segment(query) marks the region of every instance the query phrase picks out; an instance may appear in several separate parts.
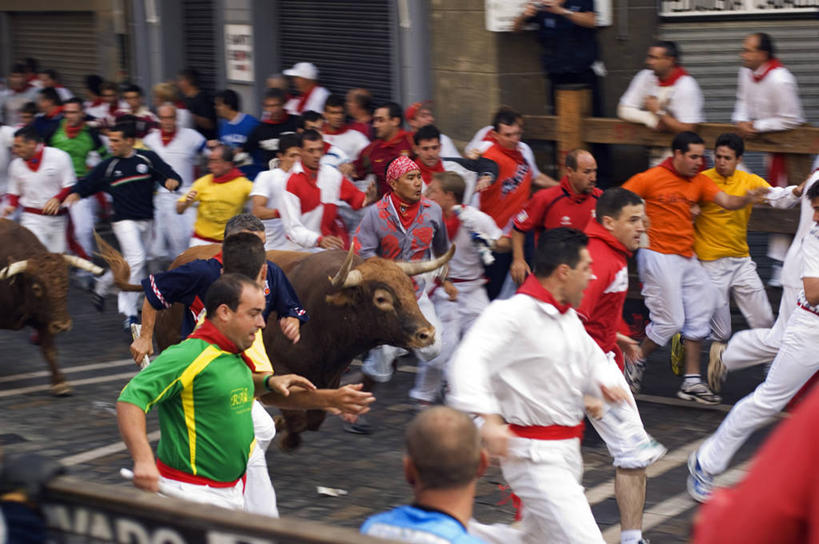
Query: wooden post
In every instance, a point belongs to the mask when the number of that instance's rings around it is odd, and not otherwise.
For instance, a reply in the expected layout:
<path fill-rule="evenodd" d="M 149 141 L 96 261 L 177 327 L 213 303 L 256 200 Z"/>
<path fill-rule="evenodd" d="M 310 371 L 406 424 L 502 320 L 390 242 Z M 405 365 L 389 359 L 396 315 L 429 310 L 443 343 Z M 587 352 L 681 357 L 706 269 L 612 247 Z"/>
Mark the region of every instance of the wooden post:
<path fill-rule="evenodd" d="M 579 147 L 587 148 L 583 140 L 583 123 L 585 118 L 589 116 L 591 109 L 591 92 L 587 85 L 577 84 L 579 85 L 566 85 L 558 86 L 555 93 L 556 110 L 558 119 L 557 125 L 558 153 L 557 157 L 561 176 L 565 175 L 565 158 L 569 151 Z"/>
<path fill-rule="evenodd" d="M 810 176 L 812 169 L 813 158 L 811 155 L 799 154 L 785 154 L 786 170 L 788 177 L 788 183 L 792 185 L 797 185 L 799 184 Z"/>

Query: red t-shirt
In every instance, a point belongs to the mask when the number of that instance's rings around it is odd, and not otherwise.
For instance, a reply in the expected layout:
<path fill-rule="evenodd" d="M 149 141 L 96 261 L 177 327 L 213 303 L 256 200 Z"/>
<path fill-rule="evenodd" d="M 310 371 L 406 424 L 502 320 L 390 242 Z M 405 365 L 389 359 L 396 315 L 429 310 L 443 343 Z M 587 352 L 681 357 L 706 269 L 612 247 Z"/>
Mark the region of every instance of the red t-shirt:
<path fill-rule="evenodd" d="M 414 143 L 411 132 L 400 130 L 398 134 L 388 141 L 380 140 L 375 140 L 362 150 L 358 158 L 354 163 L 357 178 L 361 179 L 370 173 L 375 174 L 380 196 L 389 192 L 389 187 L 386 183 L 386 169 L 391 160 L 402 154 L 412 158 Z"/>
<path fill-rule="evenodd" d="M 576 193 L 565 175 L 558 186 L 553 187 L 536 192 L 523 209 L 515 218 L 514 223 L 515 229 L 522 232 L 528 232 L 534 229 L 538 232 L 549 229 L 568 226 L 582 231 L 594 216 L 597 200 L 603 192 L 598 188 L 594 188 L 591 194 Z"/>
<path fill-rule="evenodd" d="M 510 150 L 503 148 L 497 144 L 493 144 L 487 151 L 483 153 L 483 157 L 495 161 L 499 170 L 497 179 L 486 189 L 480 193 L 480 209 L 493 218 L 499 228 L 504 229 L 510 221 L 523 207 L 530 194 L 532 175 L 531 168 L 518 150 Z"/>

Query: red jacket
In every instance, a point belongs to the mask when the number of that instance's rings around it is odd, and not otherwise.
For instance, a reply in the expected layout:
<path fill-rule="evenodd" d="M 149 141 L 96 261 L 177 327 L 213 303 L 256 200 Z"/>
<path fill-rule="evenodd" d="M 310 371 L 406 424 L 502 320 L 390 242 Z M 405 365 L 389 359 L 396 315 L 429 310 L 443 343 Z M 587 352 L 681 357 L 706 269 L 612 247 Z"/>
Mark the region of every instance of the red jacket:
<path fill-rule="evenodd" d="M 588 249 L 591 255 L 593 276 L 584 293 L 582 301 L 577 311 L 588 333 L 597 343 L 604 352 L 614 352 L 618 366 L 623 370 L 623 355 L 616 343 L 617 335 L 622 317 L 623 308 L 628 289 L 629 281 L 627 260 L 632 254 L 628 249 L 598 222 L 594 220 L 587 223 L 585 231 L 589 238 Z"/>
<path fill-rule="evenodd" d="M 522 232 L 528 232 L 534 229 L 538 232 L 549 229 L 561 227 L 571 227 L 582 231 L 594 216 L 597 199 L 603 192 L 598 188 L 594 188 L 591 194 L 576 193 L 569 182 L 567 176 L 563 176 L 558 186 L 540 190 L 534 194 L 521 212 L 515 217 L 514 224 L 515 229 Z"/>
<path fill-rule="evenodd" d="M 375 140 L 362 150 L 358 158 L 354 163 L 357 178 L 361 179 L 370 173 L 374 174 L 378 185 L 379 195 L 386 194 L 390 190 L 385 178 L 387 167 L 391 160 L 403 154 L 412 158 L 414 144 L 412 134 L 403 130 L 399 130 L 398 134 L 388 141 L 380 140 Z"/>

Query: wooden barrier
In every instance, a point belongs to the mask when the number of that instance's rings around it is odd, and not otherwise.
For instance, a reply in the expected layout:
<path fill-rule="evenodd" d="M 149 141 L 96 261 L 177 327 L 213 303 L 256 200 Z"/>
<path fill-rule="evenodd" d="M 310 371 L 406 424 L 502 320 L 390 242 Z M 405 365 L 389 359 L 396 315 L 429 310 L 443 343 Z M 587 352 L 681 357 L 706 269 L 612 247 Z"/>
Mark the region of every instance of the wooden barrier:
<path fill-rule="evenodd" d="M 311 521 L 281 518 L 277 519 L 164 497 L 144 492 L 131 487 L 120 487 L 87 482 L 64 476 L 53 479 L 46 486 L 41 505 L 46 517 L 51 541 L 77 543 L 165 544 L 376 544 L 392 542 L 365 536 L 352 529 L 334 527 Z"/>
<path fill-rule="evenodd" d="M 526 128 L 525 133 L 526 139 L 553 141 L 557 143 L 562 176 L 564 172 L 562 159 L 569 150 L 579 147 L 588 148 L 588 144 L 610 144 L 661 147 L 669 147 L 675 134 L 655 131 L 642 125 L 617 119 L 588 117 L 584 114 L 589 111 L 589 90 L 576 87 L 557 89 L 555 101 L 558 116 L 524 115 Z M 791 179 L 800 182 L 810 174 L 814 154 L 819 154 L 819 128 L 804 126 L 790 130 L 764 133 L 745 139 L 746 151 L 785 153 L 787 170 Z M 749 231 L 757 231 L 794 234 L 798 225 L 799 213 L 798 208 L 786 210 L 773 209 L 767 206 L 756 206 L 751 216 Z M 723 123 L 702 123 L 697 126 L 697 133 L 705 140 L 707 148 L 712 149 L 719 134 L 736 131 L 735 125 Z"/>

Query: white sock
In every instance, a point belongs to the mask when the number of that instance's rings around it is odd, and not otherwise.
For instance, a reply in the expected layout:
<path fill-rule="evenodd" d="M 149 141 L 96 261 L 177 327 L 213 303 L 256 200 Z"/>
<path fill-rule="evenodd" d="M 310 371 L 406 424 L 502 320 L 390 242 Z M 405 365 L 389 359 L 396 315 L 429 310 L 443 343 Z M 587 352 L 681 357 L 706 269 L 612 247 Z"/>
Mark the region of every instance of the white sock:
<path fill-rule="evenodd" d="M 625 530 L 621 531 L 621 544 L 638 544 L 642 538 L 642 531 L 638 529 L 633 530 Z"/>
<path fill-rule="evenodd" d="M 700 374 L 685 374 L 684 379 L 683 386 L 688 386 L 697 384 L 702 382 Z"/>

